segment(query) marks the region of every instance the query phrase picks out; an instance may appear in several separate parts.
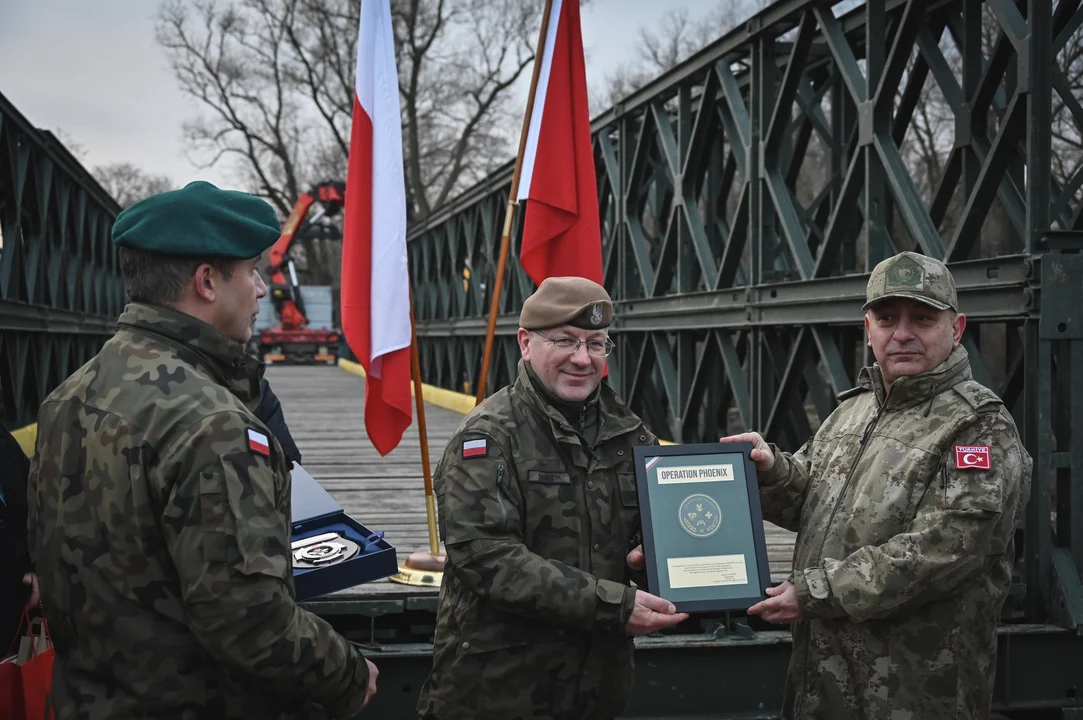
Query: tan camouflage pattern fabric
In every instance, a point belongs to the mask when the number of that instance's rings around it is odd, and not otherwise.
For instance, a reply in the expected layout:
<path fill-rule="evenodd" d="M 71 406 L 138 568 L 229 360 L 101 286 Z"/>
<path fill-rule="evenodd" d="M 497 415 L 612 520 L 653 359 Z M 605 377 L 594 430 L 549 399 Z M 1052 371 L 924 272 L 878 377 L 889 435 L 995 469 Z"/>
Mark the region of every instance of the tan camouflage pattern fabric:
<path fill-rule="evenodd" d="M 863 307 L 863 311 L 881 301 L 894 298 L 915 300 L 941 310 L 950 309 L 958 311 L 957 290 L 953 276 L 944 263 L 931 257 L 907 251 L 881 261 L 874 267 L 867 284 L 867 300 Z"/>
<path fill-rule="evenodd" d="M 119 318 L 118 330 L 98 354 L 51 393 L 40 408 L 37 447 L 29 485 L 31 546 L 55 649 L 53 693 L 57 720 L 123 720 L 129 718 L 264 718 L 307 717 L 306 701 L 319 702 L 338 718 L 357 714 L 365 698 L 369 674 L 363 657 L 325 622 L 295 605 L 290 548 L 290 473 L 281 447 L 248 409 L 258 404 L 262 365 L 239 345 L 192 317 L 164 308 L 132 303 Z M 271 442 L 270 457 L 248 450 L 248 429 L 265 434 Z"/>
<path fill-rule="evenodd" d="M 1032 466 L 1011 416 L 994 393 L 973 380 L 966 351 L 959 345 L 944 363 L 925 374 L 897 379 L 886 396 L 877 365 L 861 370 L 858 386 L 839 397 L 843 401 L 807 444 L 792 455 L 776 452 L 776 465 L 760 478 L 764 518 L 798 532 L 792 575 L 805 621 L 796 624 L 784 702 L 784 718 L 849 718 L 913 720 L 980 720 L 989 717 L 997 649 L 995 627 L 1010 586 L 1014 552 L 1014 532 L 1029 496 Z M 991 470 L 956 469 L 955 445 L 990 445 Z"/>
<path fill-rule="evenodd" d="M 602 385 L 582 424 L 596 427 L 593 442 L 588 442 L 538 390 L 521 360 L 517 382 L 490 397 L 463 420 L 434 473 L 441 535 L 448 553 L 440 596 L 432 672 L 421 690 L 418 707 L 421 717 L 454 720 L 608 719 L 619 715 L 628 698 L 634 674 L 632 638 L 624 633 L 636 597 L 625 556 L 639 541 L 639 516 L 632 446 L 658 443 L 657 439 L 606 385 Z M 486 440 L 486 457 L 462 458 L 464 441 Z"/>

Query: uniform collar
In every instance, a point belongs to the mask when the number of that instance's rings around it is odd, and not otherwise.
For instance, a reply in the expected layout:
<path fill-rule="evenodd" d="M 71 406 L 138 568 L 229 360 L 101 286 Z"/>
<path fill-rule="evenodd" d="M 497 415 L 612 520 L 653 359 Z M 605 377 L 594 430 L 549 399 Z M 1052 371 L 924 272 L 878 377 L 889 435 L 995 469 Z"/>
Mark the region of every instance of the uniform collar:
<path fill-rule="evenodd" d="M 260 397 L 260 387 L 265 365 L 256 358 L 246 353 L 243 345 L 229 338 L 210 325 L 190 315 L 167 307 L 142 303 L 132 303 L 127 305 L 117 322 L 117 326 L 162 339 L 175 346 L 182 357 L 203 369 L 234 394 L 247 406 L 254 407 Z"/>
<path fill-rule="evenodd" d="M 893 382 L 890 391 L 886 392 L 881 369 L 878 362 L 864 368 L 859 372 L 858 385 L 874 392 L 879 403 L 890 409 L 899 409 L 912 406 L 929 400 L 945 390 L 962 382 L 973 379 L 967 351 L 961 344 L 955 347 L 944 362 L 931 370 L 918 375 L 900 377 Z"/>
<path fill-rule="evenodd" d="M 554 401 L 559 402 L 566 408 L 574 405 L 559 400 L 541 385 L 540 381 L 534 382 L 531 378 L 533 371 L 525 360 L 520 360 L 518 366 L 518 376 L 512 390 L 521 395 L 534 410 L 551 421 L 555 435 L 562 436 L 579 437 L 579 433 L 568 420 L 560 408 L 555 405 Z M 641 423 L 640 419 L 630 411 L 620 398 L 607 384 L 602 382 L 586 401 L 599 415 L 598 421 L 601 425 L 595 444 L 599 444 L 611 438 L 636 429 Z"/>

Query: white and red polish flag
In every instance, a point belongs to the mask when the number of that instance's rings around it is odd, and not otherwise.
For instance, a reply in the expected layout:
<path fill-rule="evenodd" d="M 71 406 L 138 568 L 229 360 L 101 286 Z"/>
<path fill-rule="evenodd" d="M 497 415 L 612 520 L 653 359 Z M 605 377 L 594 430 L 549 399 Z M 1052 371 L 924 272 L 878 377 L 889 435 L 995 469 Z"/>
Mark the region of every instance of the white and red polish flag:
<path fill-rule="evenodd" d="M 382 456 L 395 449 L 412 420 L 411 375 L 411 341 L 412 335 L 406 236 L 406 196 L 403 169 L 398 80 L 389 0 L 364 0 L 361 5 L 352 126 L 346 184 L 341 289 L 341 313 L 344 336 L 365 372 L 365 427 L 372 443 Z"/>
<path fill-rule="evenodd" d="M 601 241 L 596 175 L 592 147 L 584 55 L 581 32 L 579 0 L 552 0 L 544 47 L 523 159 L 517 200 L 527 199 L 519 263 L 536 284 L 550 276 L 580 276 L 603 284 Z"/>

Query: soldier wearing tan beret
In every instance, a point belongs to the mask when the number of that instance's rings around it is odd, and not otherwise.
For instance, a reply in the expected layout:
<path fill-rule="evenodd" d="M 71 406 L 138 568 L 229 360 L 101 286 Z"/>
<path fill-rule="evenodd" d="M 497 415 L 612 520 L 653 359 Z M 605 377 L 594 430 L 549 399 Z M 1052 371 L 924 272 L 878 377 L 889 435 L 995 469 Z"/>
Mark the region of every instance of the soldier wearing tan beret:
<path fill-rule="evenodd" d="M 491 396 L 464 419 L 434 473 L 441 533 L 447 552 L 431 673 L 422 690 L 417 709 L 423 719 L 577 718 L 584 720 L 608 720 L 621 714 L 633 683 L 632 636 L 648 634 L 686 619 L 667 601 L 632 587 L 646 584 L 628 565 L 628 552 L 637 545 L 640 524 L 632 447 L 657 443 L 657 439 L 602 380 L 613 343 L 607 332 L 613 318 L 613 303 L 602 285 L 576 276 L 547 278 L 523 305 L 517 337 L 522 356 L 515 382 Z"/>

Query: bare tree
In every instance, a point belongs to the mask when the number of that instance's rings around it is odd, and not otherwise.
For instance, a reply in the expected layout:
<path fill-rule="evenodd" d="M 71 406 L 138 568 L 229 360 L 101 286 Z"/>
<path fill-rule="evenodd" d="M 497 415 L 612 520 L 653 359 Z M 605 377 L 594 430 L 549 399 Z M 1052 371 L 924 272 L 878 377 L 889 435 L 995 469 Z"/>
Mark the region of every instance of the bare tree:
<path fill-rule="evenodd" d="M 185 124 L 185 135 L 195 163 L 206 167 L 230 160 L 251 191 L 267 197 L 284 216 L 300 192 L 313 182 L 344 177 L 352 113 L 359 3 L 355 0 L 168 0 L 160 9 L 156 34 L 183 92 L 197 100 L 203 113 Z M 401 100 L 405 172 L 410 205 L 415 217 L 423 217 L 452 194 L 484 176 L 509 156 L 516 123 L 501 122 L 506 114 L 518 111 L 514 87 L 532 61 L 540 19 L 540 4 L 510 0 L 393 0 L 392 7 Z"/>
<path fill-rule="evenodd" d="M 59 127 L 52 131 L 53 136 L 71 153 L 71 155 L 81 162 L 85 162 L 88 152 L 87 147 L 78 141 L 69 132 Z"/>
<path fill-rule="evenodd" d="M 700 17 L 691 17 L 686 8 L 675 8 L 666 13 L 656 27 L 642 26 L 638 33 L 637 55 L 634 59 L 619 66 L 615 72 L 607 77 L 603 89 L 592 96 L 592 113 L 606 109 L 724 35 L 753 14 L 770 4 L 772 0 L 721 0 L 714 8 Z"/>
<path fill-rule="evenodd" d="M 175 185 L 169 177 L 149 173 L 130 163 L 123 162 L 96 166 L 91 173 L 102 186 L 117 202 L 124 209 L 149 196 L 175 189 Z"/>

